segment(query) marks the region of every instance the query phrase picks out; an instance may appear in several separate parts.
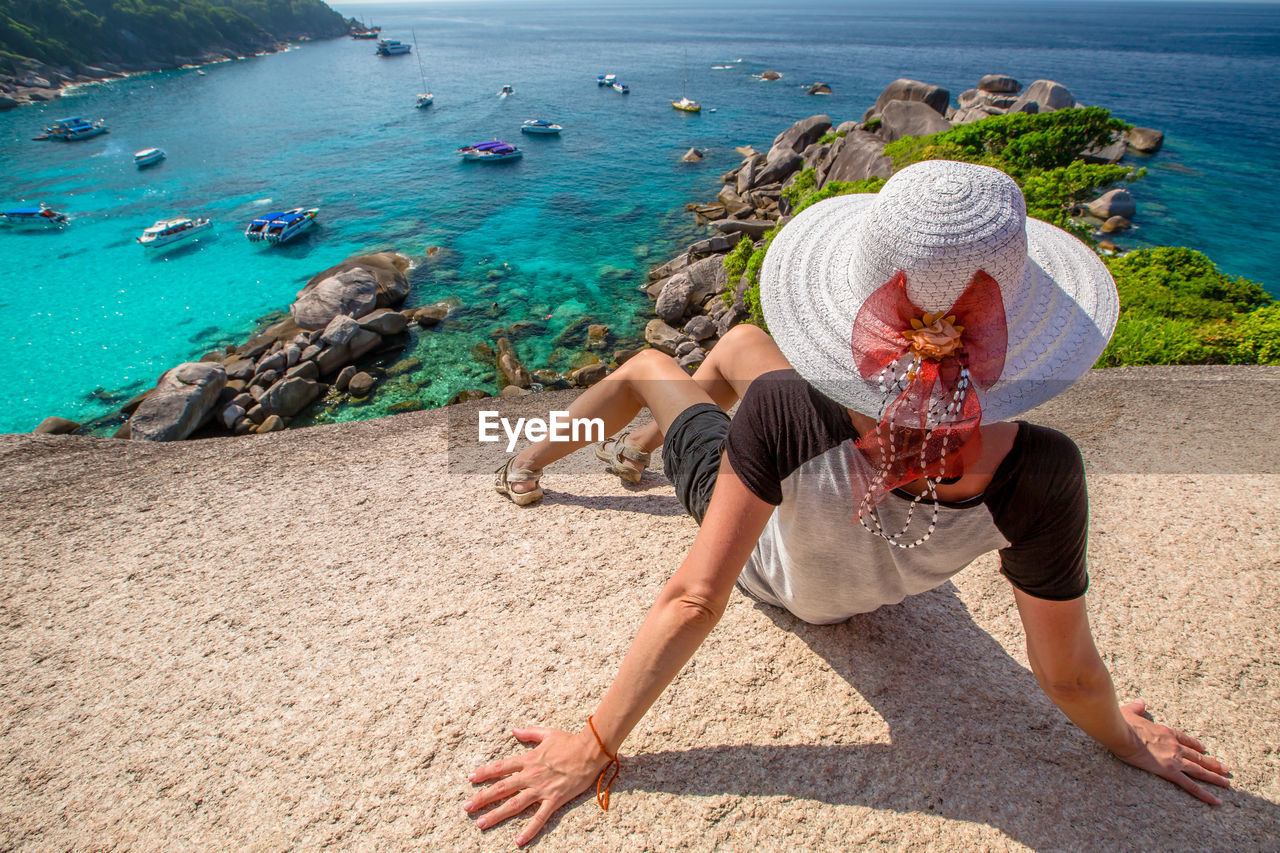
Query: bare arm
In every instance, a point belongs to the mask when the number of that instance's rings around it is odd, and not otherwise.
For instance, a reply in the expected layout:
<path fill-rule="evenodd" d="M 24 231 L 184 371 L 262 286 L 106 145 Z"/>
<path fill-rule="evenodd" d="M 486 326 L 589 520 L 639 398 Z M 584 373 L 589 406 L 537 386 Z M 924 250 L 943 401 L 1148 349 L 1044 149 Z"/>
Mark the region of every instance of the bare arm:
<path fill-rule="evenodd" d="M 702 526 L 691 550 L 647 614 L 612 685 L 592 716 L 595 728 L 609 752 L 616 753 L 622 742 L 711 632 L 726 607 L 733 586 L 774 508 L 753 494 L 732 471 L 726 458 L 722 458 L 720 473 Z M 514 730 L 516 738 L 539 745 L 529 753 L 478 768 L 469 778 L 473 783 L 500 780 L 474 795 L 464 806 L 471 813 L 497 802 L 499 806 L 476 821 L 481 829 L 489 828 L 537 804 L 538 810 L 516 838 L 520 846 L 533 839 L 557 809 L 589 787 L 608 762 L 585 723 L 576 735 L 544 728 Z"/>
<path fill-rule="evenodd" d="M 1144 717 L 1145 703 L 1140 700 L 1121 706 L 1117 703 L 1111 678 L 1097 651 L 1090 631 L 1084 597 L 1061 602 L 1038 599 L 1014 588 L 1014 594 L 1027 639 L 1027 651 L 1032 670 L 1045 693 L 1072 722 L 1127 763 L 1168 779 L 1209 804 L 1220 805 L 1220 801 L 1194 780 L 1229 787 L 1227 766 L 1204 754 L 1204 748 L 1194 737 Z"/>

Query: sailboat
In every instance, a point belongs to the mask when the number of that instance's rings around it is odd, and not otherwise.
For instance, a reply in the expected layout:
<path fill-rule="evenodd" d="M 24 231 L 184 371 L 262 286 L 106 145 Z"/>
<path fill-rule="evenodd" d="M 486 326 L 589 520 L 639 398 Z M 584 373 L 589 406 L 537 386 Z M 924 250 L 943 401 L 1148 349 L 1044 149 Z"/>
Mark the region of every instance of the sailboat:
<path fill-rule="evenodd" d="M 416 108 L 421 109 L 429 106 L 433 103 L 434 97 L 430 91 L 424 91 L 418 94 L 416 101 Z M 423 90 L 427 89 L 425 78 L 425 72 L 422 61 L 422 57 L 416 40 L 416 32 L 411 29 L 414 43 L 415 52 L 417 55 Z"/>
<path fill-rule="evenodd" d="M 692 100 L 687 97 L 687 52 L 686 50 L 682 79 L 682 98 L 678 101 L 672 101 L 671 105 L 678 110 L 693 113 L 700 112 L 701 108 L 700 104 L 696 101 Z"/>

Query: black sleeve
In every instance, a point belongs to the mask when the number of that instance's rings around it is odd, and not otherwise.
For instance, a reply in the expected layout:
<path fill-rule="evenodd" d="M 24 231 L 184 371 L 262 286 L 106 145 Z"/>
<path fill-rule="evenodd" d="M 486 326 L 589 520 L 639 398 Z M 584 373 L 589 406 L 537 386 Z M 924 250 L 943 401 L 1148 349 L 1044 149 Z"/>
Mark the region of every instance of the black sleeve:
<path fill-rule="evenodd" d="M 1088 497 L 1082 458 L 1072 439 L 1052 429 L 1020 423 L 1016 458 L 1007 458 L 996 478 L 1005 481 L 989 493 L 987 502 L 996 524 L 1010 545 L 1000 551 L 1002 572 L 1016 588 L 1034 597 L 1061 602 L 1082 596 L 1087 588 Z"/>
<path fill-rule="evenodd" d="M 775 506 L 783 502 L 782 482 L 801 465 L 849 439 L 858 437 L 844 408 L 810 386 L 793 370 L 780 370 L 763 374 L 752 382 L 742 400 L 730 426 L 725 446 L 729 462 L 737 476 L 760 499 Z"/>

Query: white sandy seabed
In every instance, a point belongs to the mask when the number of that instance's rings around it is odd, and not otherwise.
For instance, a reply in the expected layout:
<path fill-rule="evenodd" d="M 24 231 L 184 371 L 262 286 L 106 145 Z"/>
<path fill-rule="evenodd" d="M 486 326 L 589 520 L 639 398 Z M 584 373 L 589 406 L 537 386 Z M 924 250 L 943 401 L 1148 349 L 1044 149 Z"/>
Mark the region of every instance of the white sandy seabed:
<path fill-rule="evenodd" d="M 514 823 L 481 835 L 463 815 L 470 768 L 513 752 L 512 725 L 580 727 L 609 682 L 642 616 L 697 533 L 659 472 L 626 489 L 582 452 L 548 471 L 545 502 L 525 510 L 497 498 L 490 483 L 502 449 L 474 444 L 476 413 L 489 401 L 375 421 L 170 445 L 72 437 L 0 436 L 0 849 L 511 849 Z M 1050 706 L 1029 674 L 1011 594 L 989 555 L 940 588 L 838 626 L 812 627 L 735 594 L 721 625 L 625 744 L 623 769 L 607 814 L 585 795 L 555 819 L 539 850 L 847 850 L 859 845 L 932 850 L 1275 850 L 1280 828 L 1280 370 L 1261 367 L 1101 371 L 1028 417 L 1072 434 L 1086 454 L 1092 500 L 1090 617 L 1122 698 L 1145 697 L 1156 717 L 1196 734 L 1235 771 L 1235 788 L 1217 810 L 1111 758 Z M 502 402 L 504 414 L 531 415 L 566 406 L 563 393 Z"/>

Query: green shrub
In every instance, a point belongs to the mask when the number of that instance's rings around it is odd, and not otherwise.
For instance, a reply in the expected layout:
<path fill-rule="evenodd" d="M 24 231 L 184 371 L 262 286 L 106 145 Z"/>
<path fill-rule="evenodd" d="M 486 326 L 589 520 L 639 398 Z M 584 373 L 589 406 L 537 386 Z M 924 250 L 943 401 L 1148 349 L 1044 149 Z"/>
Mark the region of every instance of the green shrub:
<path fill-rule="evenodd" d="M 753 250 L 753 241 L 744 235 L 735 248 L 725 256 L 723 264 L 728 279 L 731 284 L 737 281 L 744 273 L 749 259 Z M 731 293 L 725 296 L 731 299 Z"/>
<path fill-rule="evenodd" d="M 847 135 L 848 131 L 829 131 L 817 140 L 818 144 L 828 144 L 833 143 L 836 139 L 841 138 Z"/>
<path fill-rule="evenodd" d="M 862 126 L 865 131 L 872 132 L 878 130 L 882 123 L 882 120 L 879 116 L 868 121 L 864 122 Z"/>
<path fill-rule="evenodd" d="M 1125 309 L 1172 318 L 1183 318 L 1197 321 L 1231 319 L 1235 315 L 1271 304 L 1273 300 L 1258 283 L 1239 277 L 1232 277 L 1222 273 L 1208 257 L 1197 251 L 1182 247 L 1160 247 L 1131 252 L 1105 260 L 1116 281 L 1122 305 Z"/>

